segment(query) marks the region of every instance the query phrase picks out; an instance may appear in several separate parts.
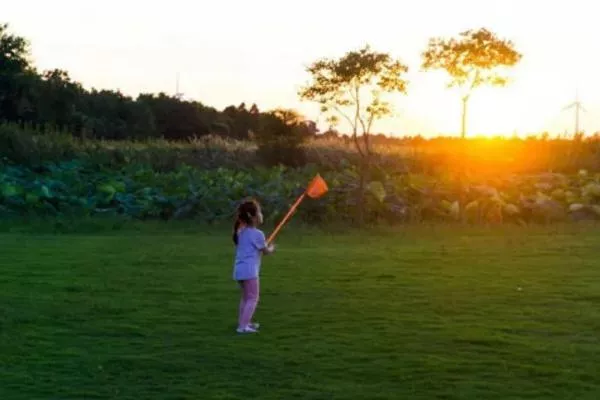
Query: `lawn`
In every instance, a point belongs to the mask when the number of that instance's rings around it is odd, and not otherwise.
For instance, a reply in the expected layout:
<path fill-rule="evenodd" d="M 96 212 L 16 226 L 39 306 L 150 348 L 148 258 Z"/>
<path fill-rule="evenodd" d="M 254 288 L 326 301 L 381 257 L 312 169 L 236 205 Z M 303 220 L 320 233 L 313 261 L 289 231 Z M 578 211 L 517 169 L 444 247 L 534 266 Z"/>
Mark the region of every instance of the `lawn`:
<path fill-rule="evenodd" d="M 234 332 L 239 293 L 231 278 L 232 248 L 227 230 L 204 233 L 168 228 L 164 231 L 144 230 L 54 235 L 21 233 L 0 233 L 0 399 L 510 399 L 600 399 L 600 230 L 595 228 L 514 228 L 498 230 L 467 228 L 411 228 L 382 232 L 329 234 L 289 229 L 282 234 L 277 254 L 264 260 L 261 299 L 256 319 L 262 324 L 260 335 L 242 337 Z"/>

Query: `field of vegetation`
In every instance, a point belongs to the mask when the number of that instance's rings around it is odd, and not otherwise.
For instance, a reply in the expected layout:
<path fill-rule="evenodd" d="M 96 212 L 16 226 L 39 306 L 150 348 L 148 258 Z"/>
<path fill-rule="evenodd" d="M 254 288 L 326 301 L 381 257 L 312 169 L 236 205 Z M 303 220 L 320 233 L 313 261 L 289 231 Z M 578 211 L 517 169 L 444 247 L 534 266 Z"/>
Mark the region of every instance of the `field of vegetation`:
<path fill-rule="evenodd" d="M 599 291 L 600 271 L 597 267 L 598 230 L 590 227 L 521 228 L 417 228 L 342 232 L 289 229 L 281 235 L 277 254 L 265 260 L 257 320 L 263 325 L 257 337 L 235 336 L 238 289 L 230 279 L 232 246 L 227 228 L 205 230 L 188 224 L 163 226 L 147 222 L 118 232 L 59 235 L 30 234 L 45 229 L 23 225 L 20 233 L 0 234 L 2 244 L 0 374 L 0 398 L 14 400 L 47 399 L 235 399 L 250 398 L 273 399 L 516 399 L 596 400 L 600 395 Z"/>
<path fill-rule="evenodd" d="M 0 213 L 5 217 L 77 217 L 97 215 L 144 219 L 191 219 L 212 223 L 230 219 L 236 203 L 245 196 L 254 196 L 263 203 L 270 218 L 276 219 L 284 212 L 314 174 L 321 173 L 330 185 L 331 191 L 324 199 L 304 205 L 297 217 L 308 222 L 350 222 L 357 213 L 357 194 L 360 176 L 357 155 L 351 144 L 339 138 L 314 139 L 301 146 L 307 162 L 298 167 L 271 166 L 263 161 L 253 142 L 235 141 L 213 136 L 187 142 L 173 142 L 164 140 L 136 141 L 106 141 L 74 138 L 67 134 L 41 134 L 11 125 L 2 125 L 0 130 Z M 364 206 L 367 222 L 389 224 L 430 221 L 456 221 L 459 217 L 461 195 L 464 195 L 464 214 L 468 223 L 532 223 L 600 219 L 600 175 L 584 168 L 587 163 L 596 162 L 598 142 L 594 139 L 579 142 L 537 139 L 481 139 L 468 142 L 466 149 L 450 139 L 397 141 L 380 139 L 378 158 L 371 172 Z M 467 173 L 462 177 L 459 167 L 465 166 Z"/>

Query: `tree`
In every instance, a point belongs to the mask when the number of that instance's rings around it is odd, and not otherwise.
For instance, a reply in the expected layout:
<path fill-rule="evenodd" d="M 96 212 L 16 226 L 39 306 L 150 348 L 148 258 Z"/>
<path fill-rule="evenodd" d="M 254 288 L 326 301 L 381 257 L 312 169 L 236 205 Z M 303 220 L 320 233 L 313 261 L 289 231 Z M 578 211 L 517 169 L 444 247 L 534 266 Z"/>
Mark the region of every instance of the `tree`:
<path fill-rule="evenodd" d="M 32 84 L 37 78 L 29 60 L 29 43 L 23 38 L 9 32 L 7 24 L 0 24 L 0 119 L 11 121 L 15 121 L 24 120 L 26 115 L 31 115 L 31 95 Z"/>
<path fill-rule="evenodd" d="M 364 191 L 368 178 L 373 152 L 370 141 L 371 130 L 376 121 L 391 114 L 392 108 L 390 102 L 384 99 L 384 95 L 394 93 L 406 94 L 407 81 L 402 78 L 409 68 L 399 60 L 395 60 L 388 54 L 374 51 L 368 45 L 360 49 L 348 52 L 339 59 L 324 58 L 316 61 L 306 69 L 313 80 L 299 92 L 301 99 L 318 102 L 323 112 L 337 114 L 349 124 L 352 130 L 352 138 L 361 159 L 360 168 L 360 181 L 358 191 L 358 222 L 363 222 Z"/>
<path fill-rule="evenodd" d="M 48 124 L 63 129 L 70 128 L 74 128 L 77 124 L 75 120 L 81 108 L 80 102 L 82 101 L 84 89 L 77 83 L 72 81 L 68 73 L 62 70 L 56 69 L 44 72 L 39 83 L 37 93 L 36 100 L 37 122 L 41 124 Z"/>
<path fill-rule="evenodd" d="M 505 86 L 508 82 L 508 78 L 502 74 L 502 70 L 515 66 L 523 56 L 515 50 L 514 44 L 510 41 L 498 38 L 495 34 L 484 28 L 477 30 L 470 30 L 460 33 L 458 38 L 434 38 L 430 40 L 427 48 L 422 55 L 423 61 L 422 65 L 425 70 L 445 70 L 450 77 L 449 87 L 456 87 L 461 90 L 462 110 L 461 135 L 462 139 L 466 136 L 467 104 L 474 90 L 482 86 Z"/>
<path fill-rule="evenodd" d="M 301 115 L 294 110 L 280 108 L 261 115 L 259 128 L 255 135 L 255 139 L 258 146 L 258 155 L 265 164 L 270 166 L 275 165 L 284 165 L 292 167 L 298 167 L 306 164 L 306 155 L 302 146 L 309 136 L 307 133 L 308 121 Z"/>
<path fill-rule="evenodd" d="M 204 106 L 197 102 L 183 101 L 175 97 L 169 96 L 164 93 L 159 93 L 158 95 L 148 94 L 140 94 L 137 101 L 146 104 L 152 112 L 154 116 L 157 130 L 159 135 L 170 140 L 185 140 L 194 137 L 198 137 L 210 134 L 210 129 L 213 121 L 208 121 L 203 119 L 203 114 Z"/>
<path fill-rule="evenodd" d="M 229 106 L 223 110 L 223 114 L 228 118 L 230 126 L 230 134 L 234 139 L 241 140 L 247 140 L 259 127 L 259 119 L 260 113 L 256 104 L 253 104 L 249 111 L 247 109 L 245 103 L 241 103 L 238 107 L 233 106 Z"/>
<path fill-rule="evenodd" d="M 81 128 L 74 131 L 85 137 L 89 137 L 116 140 L 140 139 L 158 136 L 155 120 L 150 107 L 142 101 L 137 101 L 117 91 L 104 90 L 98 91 L 94 89 L 90 92 L 85 92 L 82 96 L 81 112 L 77 112 L 77 118 L 81 119 Z"/>
<path fill-rule="evenodd" d="M 28 59 L 29 55 L 29 44 L 26 39 L 23 38 L 10 33 L 8 29 L 8 24 L 0 24 L 0 73 L 21 73 L 30 67 L 30 63 Z"/>

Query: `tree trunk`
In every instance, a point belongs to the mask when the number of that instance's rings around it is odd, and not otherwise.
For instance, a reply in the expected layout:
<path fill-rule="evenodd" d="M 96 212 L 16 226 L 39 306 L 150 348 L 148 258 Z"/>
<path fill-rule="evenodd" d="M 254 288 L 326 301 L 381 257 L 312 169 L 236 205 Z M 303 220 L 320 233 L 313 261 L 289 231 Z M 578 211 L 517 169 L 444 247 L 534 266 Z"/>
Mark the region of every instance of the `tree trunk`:
<path fill-rule="evenodd" d="M 365 214 L 366 198 L 365 194 L 367 185 L 369 179 L 370 161 L 370 155 L 366 152 L 361 158 L 360 164 L 359 179 L 359 184 L 357 200 L 357 222 L 360 227 L 364 226 L 365 220 Z"/>
<path fill-rule="evenodd" d="M 355 124 L 353 135 L 355 145 L 360 157 L 359 174 L 359 183 L 356 206 L 357 206 L 356 215 L 356 224 L 361 227 L 364 226 L 365 220 L 365 210 L 366 200 L 365 192 L 369 179 L 368 174 L 370 167 L 370 157 L 371 155 L 369 145 L 369 132 L 363 131 L 363 141 L 364 150 L 361 146 L 361 142 L 357 134 L 357 128 Z M 355 123 L 358 119 L 358 111 L 357 111 Z"/>
<path fill-rule="evenodd" d="M 462 98 L 462 109 L 461 130 L 461 139 L 465 139 L 466 135 L 467 117 L 467 108 L 469 97 L 470 96 L 466 95 Z"/>

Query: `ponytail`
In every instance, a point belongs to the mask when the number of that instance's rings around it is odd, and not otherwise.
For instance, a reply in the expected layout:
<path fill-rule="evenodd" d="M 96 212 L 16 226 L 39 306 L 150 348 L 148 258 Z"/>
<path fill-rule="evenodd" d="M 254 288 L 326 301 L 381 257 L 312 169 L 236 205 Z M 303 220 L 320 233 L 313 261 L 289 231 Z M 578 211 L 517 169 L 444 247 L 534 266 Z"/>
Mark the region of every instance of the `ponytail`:
<path fill-rule="evenodd" d="M 241 222 L 239 218 L 236 218 L 236 220 L 234 223 L 233 227 L 233 231 L 232 238 L 235 245 L 237 246 L 238 242 L 238 231 L 241 225 Z"/>
<path fill-rule="evenodd" d="M 258 202 L 254 200 L 248 200 L 239 205 L 236 214 L 236 219 L 233 225 L 232 239 L 235 245 L 238 246 L 238 235 L 239 231 L 242 226 L 253 226 L 253 218 L 257 215 L 259 208 Z"/>

